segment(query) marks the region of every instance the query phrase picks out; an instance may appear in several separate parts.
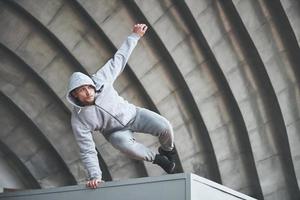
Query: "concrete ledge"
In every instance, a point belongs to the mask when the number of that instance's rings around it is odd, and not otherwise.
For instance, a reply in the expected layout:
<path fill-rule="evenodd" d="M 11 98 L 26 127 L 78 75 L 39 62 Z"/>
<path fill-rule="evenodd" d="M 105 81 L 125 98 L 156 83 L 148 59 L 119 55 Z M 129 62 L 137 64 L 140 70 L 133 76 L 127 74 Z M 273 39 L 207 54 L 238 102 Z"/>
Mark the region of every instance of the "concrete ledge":
<path fill-rule="evenodd" d="M 76 200 L 92 200 L 96 199 L 107 200 L 131 200 L 135 199 L 140 200 L 167 199 L 174 200 L 194 200 L 198 199 L 221 200 L 234 200 L 238 199 L 249 200 L 255 200 L 253 198 L 203 178 L 193 174 L 187 174 L 181 174 L 167 175 L 165 176 L 131 179 L 123 181 L 116 181 L 104 183 L 100 188 L 94 190 L 88 189 L 83 185 L 70 186 L 57 188 L 30 190 L 7 193 L 0 194 L 0 199 L 11 200 L 44 200 L 53 199 Z"/>

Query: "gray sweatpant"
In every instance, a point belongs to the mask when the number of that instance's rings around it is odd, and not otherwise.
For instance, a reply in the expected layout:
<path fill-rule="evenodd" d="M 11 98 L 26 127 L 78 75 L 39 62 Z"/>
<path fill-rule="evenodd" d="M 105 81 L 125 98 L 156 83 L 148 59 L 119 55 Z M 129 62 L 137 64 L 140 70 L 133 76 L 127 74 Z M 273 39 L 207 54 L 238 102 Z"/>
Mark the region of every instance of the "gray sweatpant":
<path fill-rule="evenodd" d="M 160 143 L 163 150 L 170 151 L 174 148 L 173 140 L 174 142 L 174 136 L 172 127 L 167 119 L 156 113 L 146 109 L 137 107 L 137 114 L 135 120 L 130 123 L 123 129 L 109 134 L 106 138 L 115 148 L 124 153 L 128 156 L 134 159 L 147 161 L 151 162 L 154 160 L 156 153 L 142 144 L 137 142 L 134 137 L 133 132 L 147 133 L 158 137 Z"/>

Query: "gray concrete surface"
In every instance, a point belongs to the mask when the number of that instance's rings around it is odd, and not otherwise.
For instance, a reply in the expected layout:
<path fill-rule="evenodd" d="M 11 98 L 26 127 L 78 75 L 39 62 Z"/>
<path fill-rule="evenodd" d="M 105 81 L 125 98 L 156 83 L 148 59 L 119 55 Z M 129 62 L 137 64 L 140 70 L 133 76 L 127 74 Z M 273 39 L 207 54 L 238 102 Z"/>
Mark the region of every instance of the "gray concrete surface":
<path fill-rule="evenodd" d="M 39 190 L 31 190 L 19 192 L 3 194 L 0 194 L 0 199 L 13 200 L 17 200 L 21 199 L 25 200 L 30 199 L 30 200 L 63 199 L 67 200 L 71 199 L 74 200 L 85 199 L 90 200 L 100 198 L 104 200 L 119 200 L 142 199 L 146 200 L 155 199 L 191 200 L 203 199 L 222 200 L 256 200 L 253 198 L 225 187 L 193 174 L 189 174 L 180 174 L 156 177 L 149 177 L 145 178 L 131 179 L 124 181 L 115 181 L 107 183 L 103 183 L 102 186 L 94 190 L 86 189 L 84 185 L 49 189 Z"/>

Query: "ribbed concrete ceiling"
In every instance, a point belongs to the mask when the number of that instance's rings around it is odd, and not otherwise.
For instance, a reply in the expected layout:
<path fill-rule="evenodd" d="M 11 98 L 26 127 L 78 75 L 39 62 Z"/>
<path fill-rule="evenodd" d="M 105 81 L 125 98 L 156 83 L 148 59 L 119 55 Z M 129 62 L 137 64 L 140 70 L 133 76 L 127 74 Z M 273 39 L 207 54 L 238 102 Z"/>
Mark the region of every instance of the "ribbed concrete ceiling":
<path fill-rule="evenodd" d="M 70 75 L 75 71 L 92 74 L 108 60 L 131 31 L 133 24 L 140 22 L 148 24 L 149 29 L 132 54 L 125 71 L 118 79 L 115 86 L 122 96 L 134 104 L 154 110 L 169 119 L 173 125 L 175 133 L 175 143 L 179 159 L 177 172 L 192 172 L 259 199 L 299 199 L 300 169 L 300 67 L 300 2 L 296 0 L 225 0 L 50 0 L 0 0 L 0 172 L 1 186 L 7 188 L 25 188 L 54 187 L 84 182 L 85 174 L 79 155 L 79 151 L 70 127 L 70 107 L 65 99 L 67 83 Z M 137 177 L 163 175 L 163 171 L 155 165 L 132 160 L 115 150 L 101 135 L 96 133 L 94 138 L 106 181 Z M 137 140 L 156 150 L 159 144 L 152 136 L 136 133 Z"/>

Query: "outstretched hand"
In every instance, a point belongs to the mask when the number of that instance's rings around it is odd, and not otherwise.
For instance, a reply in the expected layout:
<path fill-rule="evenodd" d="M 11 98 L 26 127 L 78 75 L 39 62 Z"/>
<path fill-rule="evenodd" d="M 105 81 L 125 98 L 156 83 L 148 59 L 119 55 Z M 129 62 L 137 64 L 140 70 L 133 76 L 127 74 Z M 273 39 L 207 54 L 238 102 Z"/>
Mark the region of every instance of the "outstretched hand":
<path fill-rule="evenodd" d="M 144 35 L 148 28 L 149 27 L 145 24 L 135 24 L 133 28 L 133 32 L 137 34 L 141 37 Z"/>
<path fill-rule="evenodd" d="M 95 189 L 103 183 L 104 181 L 100 179 L 95 179 L 87 181 L 86 186 L 86 187 L 90 188 Z"/>

